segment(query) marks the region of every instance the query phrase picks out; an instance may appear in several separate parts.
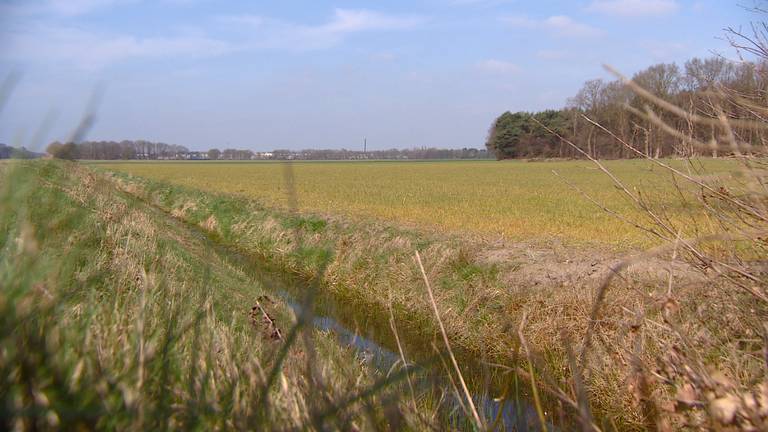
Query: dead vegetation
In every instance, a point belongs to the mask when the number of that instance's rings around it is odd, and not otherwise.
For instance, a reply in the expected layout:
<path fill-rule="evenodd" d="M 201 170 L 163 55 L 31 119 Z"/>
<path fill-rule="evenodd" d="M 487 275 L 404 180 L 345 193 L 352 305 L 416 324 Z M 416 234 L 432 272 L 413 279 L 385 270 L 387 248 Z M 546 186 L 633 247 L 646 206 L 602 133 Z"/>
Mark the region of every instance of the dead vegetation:
<path fill-rule="evenodd" d="M 683 226 L 642 191 L 628 187 L 598 160 L 592 160 L 641 213 L 627 219 L 608 205 L 599 207 L 663 242 L 661 246 L 622 260 L 603 252 L 577 252 L 510 244 L 489 246 L 431 237 L 385 225 L 325 221 L 310 215 L 268 210 L 251 201 L 202 193 L 125 177 L 113 177 L 114 184 L 188 223 L 199 226 L 226 243 L 308 279 L 320 277 L 322 292 L 369 313 L 386 315 L 392 327 L 411 327 L 422 332 L 421 344 L 436 340 L 448 350 L 454 389 L 478 430 L 494 424 L 481 416 L 468 392 L 453 350 L 484 356 L 485 364 L 528 380 L 537 414 L 545 424 L 550 406 L 576 417 L 583 430 L 625 429 L 668 430 L 675 429 L 768 430 L 768 276 L 765 263 L 768 232 L 768 171 L 762 147 L 766 114 L 765 94 L 746 96 L 716 88 L 710 115 L 692 113 L 661 100 L 629 80 L 622 83 L 648 102 L 645 111 L 634 109 L 659 130 L 693 147 L 732 157 L 742 167 L 736 176 L 725 178 L 709 174 L 693 159 L 681 168 L 633 146 L 592 119 L 584 118 L 626 150 L 673 177 L 681 200 L 700 204 L 704 217 L 701 227 Z M 156 357 L 161 339 L 141 340 L 163 310 L 147 298 L 160 294 L 157 270 L 146 274 L 144 262 L 163 255 L 162 271 L 181 275 L 190 269 L 182 258 L 166 255 L 147 239 L 161 238 L 163 231 L 140 213 L 111 203 L 94 189 L 100 183 L 83 169 L 83 181 L 67 191 L 72 199 L 97 214 L 108 234 L 102 252 L 122 287 L 139 288 L 138 309 L 115 315 L 103 310 L 106 322 L 87 341 L 99 355 L 91 371 L 132 356 L 110 340 L 126 341 L 126 334 L 138 334 L 137 359 L 126 362 L 126 373 L 138 376 L 138 388 L 123 389 L 127 401 L 136 401 L 150 376 L 145 365 Z M 250 400 L 270 401 L 269 419 L 297 426 L 325 421 L 328 406 L 349 406 L 349 393 L 339 394 L 334 389 L 357 389 L 313 362 L 317 350 L 307 346 L 279 358 L 308 373 L 268 375 L 259 363 L 244 367 L 236 360 L 217 359 L 217 371 L 197 367 L 197 362 L 210 365 L 213 359 L 184 362 L 178 367 L 215 374 L 194 376 L 191 392 L 180 388 L 164 389 L 183 396 L 178 405 L 219 404 L 221 399 L 231 401 L 230 416 L 243 422 L 224 425 L 241 428 L 263 412 L 254 412 Z M 242 302 L 250 306 L 249 321 L 265 339 L 290 340 L 299 333 L 281 331 L 264 298 L 254 305 L 251 296 Z M 204 321 L 212 336 L 198 339 L 214 353 L 241 351 L 241 343 L 222 342 L 213 336 L 230 330 L 206 302 Z M 713 132 L 708 143 L 665 122 L 670 115 Z M 12 244 L 23 255 L 39 249 L 23 223 Z M 172 303 L 188 294 L 176 282 L 161 300 Z M 360 417 L 353 413 L 339 416 L 339 426 L 359 426 Z M 236 391 L 211 385 L 242 380 L 252 384 Z M 44 283 L 34 285 L 35 296 L 49 296 L 52 289 Z M 183 424 L 185 410 L 179 409 L 169 417 L 175 426 Z M 404 363 L 411 347 L 396 340 Z M 157 409 L 148 400 L 129 413 Z M 31 301 L 19 301 L 17 310 L 24 314 Z M 759 35 L 745 42 L 765 46 Z M 740 105 L 739 118 L 726 108 Z M 37 406 L 32 394 L 24 402 Z M 83 313 L 75 305 L 72 317 Z"/>
<path fill-rule="evenodd" d="M 648 120 L 655 128 L 699 149 L 709 148 L 714 154 L 727 155 L 740 163 L 738 176 L 726 178 L 709 174 L 693 159 L 683 171 L 631 145 L 595 121 L 584 118 L 614 138 L 617 144 L 672 174 L 675 180 L 694 188 L 680 187 L 680 200 L 699 202 L 713 230 L 692 228 L 698 235 L 683 237 L 680 233 L 692 231 L 671 221 L 664 208 L 650 206 L 642 191 L 631 191 L 597 160 L 591 159 L 644 213 L 644 217 L 626 221 L 665 241 L 662 246 L 616 263 L 587 304 L 591 304 L 588 323 L 578 348 L 578 361 L 569 362 L 570 379 L 556 387 L 567 394 L 589 393 L 592 404 L 617 392 L 610 391 L 604 371 L 613 369 L 618 375 L 613 385 L 623 383 L 625 412 L 635 412 L 634 425 L 650 430 L 695 429 L 728 430 L 764 430 L 768 428 L 768 281 L 766 271 L 766 235 L 768 231 L 768 191 L 765 180 L 768 173 L 765 156 L 766 94 L 740 95 L 722 87 L 713 90 L 711 116 L 689 112 L 651 94 L 636 83 L 614 72 L 630 90 L 646 100 L 645 111 L 633 111 Z M 631 264 L 661 258 L 666 261 L 667 282 L 629 290 L 617 281 Z M 753 53 L 766 53 L 765 25 L 756 27 L 752 38 L 730 30 Z M 598 429 L 590 424 L 590 403 L 577 398 L 585 430 Z M 691 123 L 689 133 L 673 128 L 666 120 L 670 115 Z M 713 131 L 709 143 L 697 141 L 692 131 L 705 128 Z M 681 267 L 699 272 L 700 278 L 678 278 Z M 570 342 L 565 336 L 561 341 L 568 351 Z M 535 354 L 528 359 L 537 363 Z"/>
<path fill-rule="evenodd" d="M 283 335 L 274 316 L 269 313 L 268 309 L 274 302 L 266 295 L 261 295 L 249 313 L 249 318 L 253 327 L 259 331 L 267 340 L 279 341 L 283 340 Z"/>
<path fill-rule="evenodd" d="M 240 198 L 218 196 L 125 176 L 112 176 L 117 185 L 139 183 L 145 199 L 173 214 L 175 209 L 187 208 L 181 219 L 193 225 L 215 218 L 219 222 L 212 234 L 221 241 L 300 276 L 317 274 L 320 263 L 325 263 L 321 292 L 350 308 L 366 309 L 371 315 L 393 313 L 397 327 L 410 334 L 403 343 L 406 352 L 416 351 L 428 341 L 443 347 L 430 300 L 424 289 L 424 278 L 413 256 L 414 249 L 419 251 L 426 276 L 434 286 L 433 295 L 452 347 L 465 355 L 484 356 L 488 363 L 501 363 L 517 373 L 531 376 L 531 371 L 513 366 L 521 356 L 517 327 L 522 316 L 526 317 L 524 333 L 529 349 L 539 384 L 555 389 L 567 384 L 572 377 L 567 351 L 562 343 L 564 333 L 574 340 L 588 331 L 592 303 L 598 286 L 622 260 L 607 250 L 581 250 L 564 246 L 527 243 L 487 243 L 447 237 L 438 237 L 375 223 L 336 220 L 321 223 L 311 215 L 286 214 Z M 657 322 L 663 322 L 660 312 L 670 275 L 674 284 L 692 291 L 709 280 L 707 275 L 683 262 L 670 262 L 665 254 L 650 254 L 627 264 L 603 299 L 602 311 L 590 359 L 594 364 L 582 377 L 592 409 L 599 417 L 625 427 L 642 425 L 642 413 L 634 401 L 632 378 L 635 335 L 631 331 L 638 307 L 646 311 Z M 569 396 L 571 402 L 562 406 L 566 416 L 578 407 L 575 396 Z M 662 352 L 662 347 L 651 343 L 646 352 Z M 570 389 L 554 398 L 573 393 Z M 712 333 L 719 330 L 712 321 Z M 467 417 L 473 417 L 468 405 Z"/>
<path fill-rule="evenodd" d="M 7 429 L 32 430 L 117 429 L 123 430 L 172 429 L 240 430 L 289 429 L 375 430 L 382 424 L 397 423 L 416 429 L 429 428 L 423 405 L 401 404 L 396 391 L 397 377 L 378 377 L 358 358 L 329 337 L 306 326 L 285 305 L 262 296 L 267 288 L 232 266 L 199 239 L 136 200 L 116 192 L 112 185 L 87 169 L 71 163 L 46 161 L 19 164 L 0 182 L 0 286 L 0 381 L 0 424 Z M 287 343 L 299 334 L 301 343 Z"/>
<path fill-rule="evenodd" d="M 427 337 L 444 334 L 455 348 L 485 355 L 488 362 L 526 378 L 564 410 L 578 417 L 584 430 L 621 429 L 709 429 L 762 430 L 768 428 L 767 355 L 768 285 L 765 259 L 768 234 L 768 173 L 762 145 L 765 129 L 765 93 L 746 98 L 722 88 L 713 90 L 712 116 L 688 112 L 654 96 L 629 80 L 622 83 L 648 101 L 644 111 L 638 111 L 662 133 L 668 133 L 696 148 L 709 148 L 736 161 L 741 168 L 728 178 L 712 174 L 693 158 L 682 165 L 669 163 L 630 145 L 598 123 L 592 122 L 622 147 L 673 178 L 681 202 L 696 202 L 704 217 L 686 222 L 669 216 L 669 208 L 655 205 L 648 192 L 628 187 L 599 161 L 592 160 L 614 183 L 626 200 L 641 211 L 623 221 L 658 239 L 663 245 L 622 260 L 602 251 L 577 252 L 523 245 L 480 245 L 433 238 L 376 224 L 339 223 L 321 224 L 310 217 L 274 212 L 242 199 L 215 197 L 184 189 L 142 182 L 147 198 L 169 211 L 194 203 L 194 210 L 183 212 L 185 220 L 195 223 L 217 217 L 215 230 L 223 240 L 299 274 L 313 274 L 324 251 L 333 251 L 323 279 L 325 292 L 353 305 L 377 311 L 391 311 L 398 324 L 422 329 Z M 709 142 L 699 142 L 697 135 L 675 129 L 663 120 L 671 115 L 713 132 Z M 425 277 L 435 286 L 431 301 L 421 288 Z M 431 318 L 432 304 L 437 306 L 442 322 L 439 330 Z M 415 249 L 422 257 L 423 275 L 412 256 Z M 605 204 L 598 209 L 624 218 Z M 225 213 L 220 210 L 223 200 L 232 206 Z"/>

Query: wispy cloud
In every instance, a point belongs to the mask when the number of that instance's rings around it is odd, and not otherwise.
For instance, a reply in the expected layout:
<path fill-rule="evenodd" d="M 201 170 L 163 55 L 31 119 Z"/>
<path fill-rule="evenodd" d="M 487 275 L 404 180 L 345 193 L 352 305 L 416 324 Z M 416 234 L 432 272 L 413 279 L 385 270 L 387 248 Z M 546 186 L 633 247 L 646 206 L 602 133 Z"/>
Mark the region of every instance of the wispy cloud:
<path fill-rule="evenodd" d="M 567 37 L 590 37 L 599 35 L 602 33 L 599 29 L 583 23 L 578 22 L 566 15 L 557 15 L 542 19 L 535 19 L 525 16 L 514 16 L 502 18 L 502 21 L 516 28 L 523 28 L 547 31 L 551 34 Z"/>
<path fill-rule="evenodd" d="M 632 17 L 666 15 L 676 12 L 680 6 L 676 0 L 594 0 L 587 8 L 587 10 L 612 15 Z"/>
<path fill-rule="evenodd" d="M 330 48 L 340 43 L 347 37 L 356 33 L 379 31 L 397 31 L 415 29 L 427 21 L 424 17 L 408 15 L 394 15 L 368 10 L 336 9 L 330 19 L 323 23 L 315 25 L 301 24 L 252 15 L 239 15 L 219 17 L 223 21 L 240 25 L 243 37 L 252 48 L 261 48 L 305 50 Z"/>
<path fill-rule="evenodd" d="M 214 56 L 234 51 L 237 47 L 229 42 L 202 36 L 176 36 L 145 38 L 128 35 L 103 35 L 68 27 L 43 27 L 7 36 L 9 48 L 2 54 L 7 60 L 27 62 L 44 62 L 70 65 L 87 70 L 99 69 L 111 64 L 132 59 L 147 58 L 163 58 L 184 57 L 197 58 Z"/>
<path fill-rule="evenodd" d="M 97 10 L 111 7 L 122 4 L 134 3 L 138 0 L 48 0 L 44 6 L 52 12 L 64 15 L 78 15 L 90 13 Z"/>
<path fill-rule="evenodd" d="M 520 67 L 514 63 L 502 60 L 494 59 L 489 59 L 480 62 L 476 64 L 476 68 L 484 72 L 496 74 L 508 74 L 515 73 L 520 71 Z"/>
<path fill-rule="evenodd" d="M 332 20 L 327 24 L 317 27 L 316 30 L 320 32 L 337 33 L 347 33 L 376 30 L 400 30 L 413 28 L 424 22 L 423 18 L 412 16 L 407 16 L 391 15 L 368 10 L 358 10 L 336 9 Z"/>
<path fill-rule="evenodd" d="M 227 24 L 227 31 L 214 37 L 199 31 L 155 37 L 144 37 L 132 34 L 114 34 L 84 30 L 79 27 L 40 17 L 26 19 L 23 25 L 16 25 L 13 29 L 0 30 L 0 36 L 6 45 L 0 57 L 10 61 L 68 64 L 87 70 L 100 69 L 115 63 L 138 59 L 181 58 L 203 58 L 243 51 L 265 49 L 305 50 L 330 48 L 338 44 L 351 34 L 370 31 L 389 31 L 411 29 L 426 21 L 423 17 L 391 15 L 368 10 L 337 9 L 326 22 L 316 25 L 297 24 L 255 15 L 232 15 L 219 17 L 218 22 Z M 129 0 L 74 0 L 81 5 L 67 12 L 84 11 L 88 8 Z"/>
<path fill-rule="evenodd" d="M 412 29 L 425 22 L 425 18 L 416 16 L 392 15 L 369 10 L 336 9 L 333 15 L 327 22 L 316 25 L 305 25 L 277 20 L 258 15 L 245 14 L 237 15 L 227 15 L 219 17 L 220 21 L 236 24 L 240 24 L 252 27 L 261 27 L 265 26 L 290 28 L 298 32 L 302 31 L 320 34 L 344 34 L 368 31 L 380 31 Z"/>
<path fill-rule="evenodd" d="M 28 0 L 23 2 L 19 1 L 11 1 L 0 5 L 0 12 L 17 16 L 43 15 L 67 17 L 73 17 L 95 12 L 100 10 L 104 10 L 115 6 L 140 2 L 140 0 Z"/>
<path fill-rule="evenodd" d="M 544 26 L 549 29 L 559 34 L 567 36 L 594 36 L 602 33 L 597 28 L 578 22 L 567 16 L 561 15 L 556 16 L 551 16 L 544 21 Z"/>

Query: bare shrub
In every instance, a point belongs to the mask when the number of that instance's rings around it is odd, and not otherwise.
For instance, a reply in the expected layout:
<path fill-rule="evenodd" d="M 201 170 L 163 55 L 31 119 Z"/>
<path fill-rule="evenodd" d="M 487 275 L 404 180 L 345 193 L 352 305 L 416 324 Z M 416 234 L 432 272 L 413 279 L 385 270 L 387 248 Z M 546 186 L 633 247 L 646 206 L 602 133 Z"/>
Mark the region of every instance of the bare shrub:
<path fill-rule="evenodd" d="M 588 387 L 591 402 L 600 398 L 597 370 L 605 367 L 606 352 L 614 350 L 623 361 L 619 366 L 630 394 L 628 409 L 636 410 L 644 428 L 662 430 L 673 428 L 768 430 L 768 298 L 768 195 L 765 136 L 768 129 L 766 95 L 760 88 L 749 94 L 720 86 L 712 87 L 709 113 L 696 112 L 672 104 L 609 68 L 626 87 L 645 101 L 643 109 L 626 106 L 634 114 L 648 121 L 655 128 L 704 154 L 728 158 L 727 169 L 703 159 L 662 160 L 643 148 L 637 148 L 609 129 L 584 115 L 584 119 L 611 137 L 630 154 L 640 157 L 675 183 L 681 205 L 696 208 L 697 217 L 684 220 L 676 219 L 671 209 L 651 204 L 648 191 L 630 189 L 600 162 L 587 155 L 610 178 L 627 199 L 643 211 L 641 218 L 625 220 L 664 242 L 662 246 L 617 263 L 596 292 L 578 359 L 570 361 L 571 379 L 567 389 L 555 389 L 554 394 L 580 395 L 584 384 Z M 620 273 L 634 263 L 652 257 L 664 257 L 669 263 L 667 283 L 640 289 L 619 301 L 624 329 L 620 342 L 614 329 L 607 329 L 602 317 L 615 315 L 617 302 L 608 295 Z M 766 23 L 753 24 L 750 35 L 734 29 L 726 30 L 733 45 L 742 52 L 757 56 L 761 65 L 768 59 Z M 681 263 L 704 275 L 694 283 L 674 277 Z M 578 405 L 585 429 L 593 429 L 585 397 L 571 397 Z M 708 143 L 694 138 L 696 129 L 710 129 L 712 138 Z M 690 125 L 686 131 L 672 125 L 681 122 Z M 764 68 L 755 67 L 755 74 L 765 74 Z M 564 141 L 579 151 L 575 143 Z M 602 208 L 621 218 L 621 214 Z M 767 13 L 758 7 L 756 13 Z"/>

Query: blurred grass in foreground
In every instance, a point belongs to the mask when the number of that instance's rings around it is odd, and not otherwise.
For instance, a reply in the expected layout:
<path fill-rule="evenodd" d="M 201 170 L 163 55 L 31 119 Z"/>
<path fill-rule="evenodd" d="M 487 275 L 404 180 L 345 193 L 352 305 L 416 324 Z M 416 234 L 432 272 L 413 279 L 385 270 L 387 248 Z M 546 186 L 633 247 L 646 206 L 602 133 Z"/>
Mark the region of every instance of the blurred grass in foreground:
<path fill-rule="evenodd" d="M 249 316 L 253 303 L 267 292 L 264 286 L 221 258 L 196 237 L 158 212 L 123 194 L 89 170 L 67 162 L 43 161 L 4 164 L 0 188 L 0 353 L 0 429 L 9 430 L 160 430 L 373 429 L 397 422 L 416 429 L 427 427 L 413 404 L 400 401 L 396 375 L 383 381 L 349 350 L 338 345 L 329 335 L 313 331 L 311 326 L 299 327 L 288 306 L 276 301 L 269 311 L 283 328 L 284 342 L 264 337 L 260 321 Z M 290 335 L 305 333 L 302 343 L 291 343 Z M 309 370 L 308 363 L 311 358 L 322 359 Z"/>

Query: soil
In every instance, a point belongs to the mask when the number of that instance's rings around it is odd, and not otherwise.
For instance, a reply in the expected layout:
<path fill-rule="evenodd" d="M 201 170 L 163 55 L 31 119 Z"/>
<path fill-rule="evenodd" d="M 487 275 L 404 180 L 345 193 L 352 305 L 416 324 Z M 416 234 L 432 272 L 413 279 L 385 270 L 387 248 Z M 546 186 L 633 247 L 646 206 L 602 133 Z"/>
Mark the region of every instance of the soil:
<path fill-rule="evenodd" d="M 596 285 L 606 278 L 615 266 L 638 255 L 640 252 L 628 253 L 620 253 L 592 248 L 565 246 L 555 241 L 547 245 L 522 242 L 507 243 L 498 242 L 484 246 L 478 257 L 481 262 L 498 265 L 502 272 L 503 281 L 509 286 L 546 287 L 554 287 L 570 285 Z M 676 280 L 683 279 L 689 281 L 706 277 L 703 273 L 683 263 L 672 261 L 663 257 L 650 257 L 633 263 L 620 273 L 620 277 L 652 283 L 667 280 L 671 271 Z"/>
<path fill-rule="evenodd" d="M 283 339 L 282 333 L 273 317 L 274 316 L 267 311 L 274 303 L 270 297 L 264 295 L 259 297 L 255 304 L 251 309 L 249 313 L 249 317 L 252 324 L 266 340 L 279 341 Z"/>

